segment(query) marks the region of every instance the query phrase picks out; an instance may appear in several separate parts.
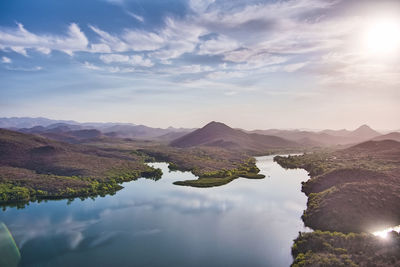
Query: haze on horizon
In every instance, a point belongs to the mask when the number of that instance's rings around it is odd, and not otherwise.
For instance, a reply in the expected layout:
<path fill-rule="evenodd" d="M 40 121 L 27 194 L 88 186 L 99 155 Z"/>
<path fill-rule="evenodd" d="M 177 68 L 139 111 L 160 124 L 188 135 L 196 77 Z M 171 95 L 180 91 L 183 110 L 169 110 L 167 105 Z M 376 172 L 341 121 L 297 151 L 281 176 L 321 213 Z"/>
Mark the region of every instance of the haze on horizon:
<path fill-rule="evenodd" d="M 0 2 L 0 117 L 23 116 L 70 120 L 106 122 L 128 122 L 156 127 L 200 127 L 210 121 L 221 121 L 233 127 L 248 129 L 264 129 L 271 128 L 354 129 L 364 123 L 376 129 L 399 130 L 400 98 L 400 2 L 396 0 L 371 1 L 341 0 L 226 1 L 212 0 L 174 0 L 156 1 L 134 0 L 53 1 L 49 0 L 29 1 L 18 0 Z"/>

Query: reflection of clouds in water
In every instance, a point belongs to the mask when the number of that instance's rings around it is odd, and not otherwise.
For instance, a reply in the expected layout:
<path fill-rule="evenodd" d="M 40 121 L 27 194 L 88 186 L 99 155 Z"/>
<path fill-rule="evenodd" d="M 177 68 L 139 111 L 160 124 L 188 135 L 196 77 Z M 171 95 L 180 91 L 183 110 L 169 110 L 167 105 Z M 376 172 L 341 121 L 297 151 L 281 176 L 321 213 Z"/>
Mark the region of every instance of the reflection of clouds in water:
<path fill-rule="evenodd" d="M 90 226 L 98 222 L 98 219 L 92 219 L 80 221 L 78 220 L 74 220 L 72 216 L 67 216 L 65 219 L 59 222 L 52 221 L 50 217 L 46 217 L 34 220 L 31 220 L 28 227 L 22 224 L 13 224 L 13 233 L 19 241 L 18 245 L 21 250 L 25 244 L 31 240 L 39 238 L 44 238 L 54 236 L 64 236 L 67 242 L 68 242 L 68 246 L 72 249 L 76 248 L 83 239 L 83 231 L 87 229 Z"/>
<path fill-rule="evenodd" d="M 119 233 L 118 231 L 110 231 L 106 232 L 103 232 L 99 234 L 96 238 L 91 241 L 90 241 L 88 246 L 91 248 L 103 245 L 110 242 L 112 238 L 116 237 Z"/>
<path fill-rule="evenodd" d="M 285 201 L 283 204 L 283 208 L 288 209 L 286 210 L 297 211 L 302 211 L 304 210 L 304 206 L 302 204 L 295 202 L 289 201 Z"/>
<path fill-rule="evenodd" d="M 70 249 L 73 250 L 77 248 L 80 243 L 84 238 L 82 232 L 74 231 L 70 231 L 72 232 L 67 232 L 63 234 L 67 234 L 66 239 L 66 240 L 68 244 Z"/>
<path fill-rule="evenodd" d="M 147 198 L 141 197 L 137 199 L 128 199 L 122 203 L 116 203 L 100 212 L 100 217 L 105 216 L 109 216 L 113 213 L 119 210 L 137 208 L 149 210 L 171 209 L 183 213 L 188 213 L 211 212 L 218 213 L 225 212 L 232 209 L 239 204 L 243 202 L 243 195 L 215 194 L 217 193 L 211 194 L 209 192 L 183 191 L 175 190 L 177 191 L 169 191 L 155 198 L 151 196 Z"/>

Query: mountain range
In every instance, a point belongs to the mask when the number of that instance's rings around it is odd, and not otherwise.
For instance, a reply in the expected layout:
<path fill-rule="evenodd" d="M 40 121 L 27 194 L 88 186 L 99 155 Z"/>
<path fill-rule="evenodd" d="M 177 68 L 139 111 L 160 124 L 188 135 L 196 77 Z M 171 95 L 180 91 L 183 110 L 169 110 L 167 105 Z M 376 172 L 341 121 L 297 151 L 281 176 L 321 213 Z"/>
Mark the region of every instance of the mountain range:
<path fill-rule="evenodd" d="M 149 127 L 144 125 L 137 125 L 129 123 L 81 123 L 74 121 L 51 120 L 44 118 L 0 118 L 0 128 L 3 128 L 20 132 L 40 135 L 54 140 L 72 143 L 80 143 L 102 138 L 127 138 L 153 140 L 168 142 L 185 134 L 193 130 L 194 129 L 176 128 L 170 127 L 165 129 Z"/>
<path fill-rule="evenodd" d="M 251 131 L 251 133 L 255 133 L 269 135 L 279 136 L 286 139 L 302 144 L 310 146 L 327 146 L 346 145 L 363 142 L 377 137 L 383 135 L 367 125 L 363 125 L 353 131 L 345 130 L 346 129 L 338 130 L 325 130 L 317 132 L 308 131 L 290 130 L 280 130 L 276 129 L 268 130 L 259 130 Z"/>
<path fill-rule="evenodd" d="M 95 140 L 111 138 L 127 138 L 139 140 L 154 140 L 169 143 L 173 146 L 179 147 L 204 146 L 214 146 L 218 147 L 257 150 L 264 150 L 279 147 L 283 148 L 290 147 L 314 147 L 347 146 L 370 140 L 383 140 L 387 139 L 396 140 L 400 140 L 400 132 L 394 132 L 383 135 L 367 125 L 363 125 L 352 131 L 344 129 L 338 130 L 332 130 L 328 129 L 319 131 L 301 130 L 290 130 L 272 129 L 247 131 L 239 129 L 234 129 L 222 123 L 216 122 L 212 122 L 200 129 L 178 128 L 156 128 L 128 123 L 81 123 L 70 120 L 53 120 L 45 118 L 31 118 L 27 117 L 19 118 L 14 117 L 12 118 L 0 118 L 0 127 L 25 133 L 40 135 L 54 140 L 72 143 L 82 143 Z"/>

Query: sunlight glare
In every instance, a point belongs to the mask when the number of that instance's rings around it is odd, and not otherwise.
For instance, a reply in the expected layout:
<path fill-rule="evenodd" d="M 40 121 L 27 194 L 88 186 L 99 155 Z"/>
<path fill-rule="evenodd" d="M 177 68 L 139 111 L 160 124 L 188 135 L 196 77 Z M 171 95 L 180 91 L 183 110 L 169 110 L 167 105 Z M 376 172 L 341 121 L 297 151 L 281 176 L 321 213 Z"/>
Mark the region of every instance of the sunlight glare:
<path fill-rule="evenodd" d="M 400 225 L 398 226 L 389 228 L 379 231 L 373 232 L 373 235 L 386 239 L 388 235 L 389 232 L 393 231 L 400 232 Z"/>
<path fill-rule="evenodd" d="M 379 18 L 381 19 L 376 19 L 370 22 L 366 28 L 365 35 L 365 42 L 368 53 L 382 55 L 390 55 L 400 49 L 400 19 L 390 18 Z"/>

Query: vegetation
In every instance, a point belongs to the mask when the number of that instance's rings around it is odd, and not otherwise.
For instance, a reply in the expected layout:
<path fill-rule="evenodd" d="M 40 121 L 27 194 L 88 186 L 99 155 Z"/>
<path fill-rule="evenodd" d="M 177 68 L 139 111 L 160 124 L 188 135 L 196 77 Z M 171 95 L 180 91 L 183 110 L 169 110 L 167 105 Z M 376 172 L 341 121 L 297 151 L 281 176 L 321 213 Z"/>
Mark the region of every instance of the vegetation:
<path fill-rule="evenodd" d="M 400 235 L 395 232 L 390 233 L 387 240 L 383 240 L 370 234 L 365 233 L 357 234 L 353 233 L 345 234 L 337 232 L 320 231 L 318 230 L 310 233 L 302 233 L 294 240 L 294 244 L 292 248 L 292 253 L 294 260 L 292 267 L 309 266 L 399 266 L 400 262 Z"/>
<path fill-rule="evenodd" d="M 311 179 L 302 184 L 302 190 L 308 197 L 307 208 L 302 217 L 304 224 L 317 231 L 311 233 L 301 234 L 295 241 L 292 251 L 294 258 L 293 266 L 396 266 L 400 264 L 400 238 L 398 233 L 392 232 L 388 240 L 383 240 L 366 233 L 372 232 L 400 224 L 400 215 L 398 211 L 400 207 L 400 142 L 386 140 L 384 141 L 370 141 L 346 149 L 328 153 L 316 153 L 285 157 L 278 156 L 273 159 L 285 168 L 304 168 L 310 173 Z"/>
<path fill-rule="evenodd" d="M 148 159 L 147 155 L 137 154 L 122 150 L 114 149 L 102 149 L 81 145 L 71 145 L 32 135 L 19 133 L 0 129 L 0 203 L 24 202 L 45 199 L 84 197 L 112 194 L 121 189 L 120 183 L 143 177 L 154 179 L 159 179 L 162 174 L 161 170 L 150 167 L 144 163 Z"/>
<path fill-rule="evenodd" d="M 400 143 L 393 141 L 382 141 L 378 142 L 369 142 L 347 149 L 329 153 L 316 153 L 285 157 L 278 156 L 273 159 L 285 168 L 303 168 L 310 172 L 311 179 L 304 183 L 301 190 L 308 195 L 307 209 L 303 215 L 303 219 L 306 225 L 314 229 L 347 232 L 366 232 L 400 224 L 400 216 L 397 211 L 400 207 L 400 188 L 399 184 L 400 178 L 399 174 L 400 164 Z"/>
<path fill-rule="evenodd" d="M 250 158 L 247 163 L 242 164 L 239 168 L 230 170 L 223 169 L 223 170 L 204 173 L 203 172 L 203 176 L 198 179 L 194 180 L 178 181 L 174 182 L 175 185 L 180 185 L 196 187 L 212 187 L 224 185 L 240 177 L 251 179 L 261 179 L 266 177 L 262 174 L 258 174 L 259 170 L 255 165 L 255 162 L 253 158 Z"/>
<path fill-rule="evenodd" d="M 169 169 L 173 170 L 190 171 L 200 179 L 173 182 L 176 185 L 181 185 L 197 187 L 209 187 L 225 185 L 235 179 L 240 177 L 252 179 L 260 179 L 266 176 L 258 174 L 260 170 L 256 167 L 254 158 L 244 153 L 240 153 L 218 148 L 210 148 L 206 147 L 198 148 L 183 148 L 161 147 L 151 147 L 153 148 L 141 149 L 140 151 L 157 160 L 169 162 Z"/>
<path fill-rule="evenodd" d="M 36 178 L 45 180 L 40 190 L 30 185 L 19 186 L 12 182 L 4 183 L 0 183 L 0 204 L 15 202 L 21 202 L 34 201 L 42 199 L 56 199 L 80 197 L 87 197 L 104 196 L 108 194 L 113 194 L 117 191 L 123 188 L 120 184 L 128 181 L 135 180 L 141 177 L 157 180 L 161 178 L 162 174 L 162 170 L 149 167 L 143 171 L 121 171 L 113 170 L 108 173 L 109 177 L 101 181 L 95 178 L 74 176 L 69 177 L 46 175 L 37 175 Z M 50 184 L 47 190 L 46 187 L 46 183 L 51 183 L 51 181 L 62 182 L 77 181 L 79 186 L 77 186 L 72 182 L 72 186 L 52 188 Z"/>

